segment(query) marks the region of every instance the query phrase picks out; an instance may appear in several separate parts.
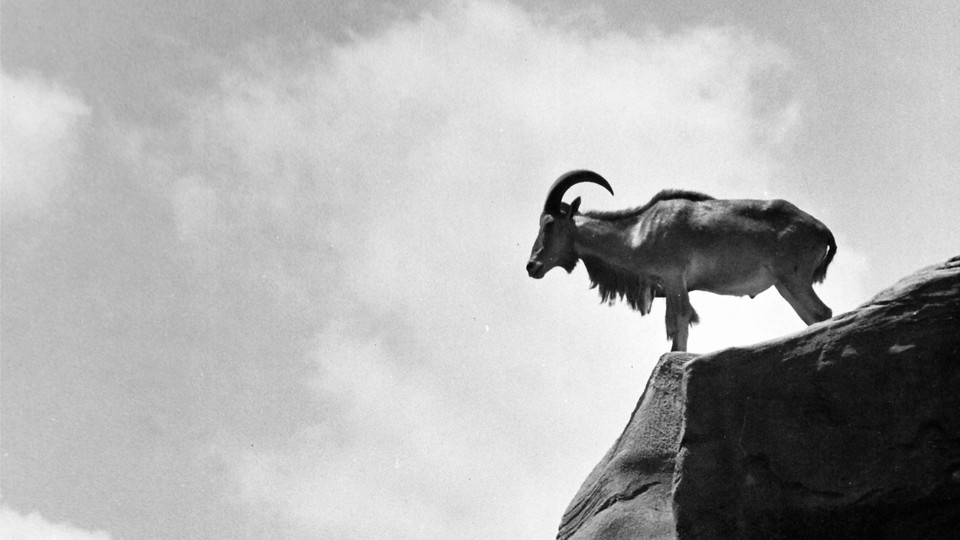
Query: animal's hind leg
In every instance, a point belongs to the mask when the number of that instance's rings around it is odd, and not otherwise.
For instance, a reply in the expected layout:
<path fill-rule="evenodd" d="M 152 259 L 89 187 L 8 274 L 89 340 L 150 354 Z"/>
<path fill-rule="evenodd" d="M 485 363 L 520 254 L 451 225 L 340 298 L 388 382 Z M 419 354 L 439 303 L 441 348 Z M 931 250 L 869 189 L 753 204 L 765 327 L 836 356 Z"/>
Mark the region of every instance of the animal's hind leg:
<path fill-rule="evenodd" d="M 814 290 L 811 283 L 805 283 L 799 287 L 800 289 L 798 295 L 802 301 L 812 312 L 817 323 L 818 322 L 832 318 L 832 311 L 818 296 Z"/>
<path fill-rule="evenodd" d="M 780 295 L 787 301 L 794 310 L 807 325 L 810 325 L 816 322 L 815 318 L 803 303 L 799 301 L 787 287 L 778 282 L 775 286 Z"/>
<path fill-rule="evenodd" d="M 809 325 L 828 319 L 832 317 L 832 310 L 821 301 L 814 291 L 810 283 L 803 283 L 779 281 L 775 284 L 778 291 L 787 301 L 804 322 Z"/>

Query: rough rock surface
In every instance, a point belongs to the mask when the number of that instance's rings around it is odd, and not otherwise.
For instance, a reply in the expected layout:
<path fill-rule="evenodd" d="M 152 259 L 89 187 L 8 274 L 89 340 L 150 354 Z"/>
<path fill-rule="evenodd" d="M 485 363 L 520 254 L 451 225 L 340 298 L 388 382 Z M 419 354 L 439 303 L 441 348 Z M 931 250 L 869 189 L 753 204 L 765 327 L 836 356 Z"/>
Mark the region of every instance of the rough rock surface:
<path fill-rule="evenodd" d="M 558 535 L 559 539 L 655 538 L 673 536 L 674 524 L 670 495 L 673 487 L 674 464 L 681 425 L 681 388 L 683 365 L 697 355 L 684 353 L 671 353 L 663 356 L 651 374 L 646 387 L 623 433 L 588 477 L 564 514 Z"/>
<path fill-rule="evenodd" d="M 661 359 L 624 433 L 585 482 L 565 513 L 558 538 L 591 539 L 648 538 L 960 538 L 960 261 L 959 257 L 909 276 L 855 310 L 788 337 L 744 348 L 728 349 L 702 356 L 667 354 Z"/>

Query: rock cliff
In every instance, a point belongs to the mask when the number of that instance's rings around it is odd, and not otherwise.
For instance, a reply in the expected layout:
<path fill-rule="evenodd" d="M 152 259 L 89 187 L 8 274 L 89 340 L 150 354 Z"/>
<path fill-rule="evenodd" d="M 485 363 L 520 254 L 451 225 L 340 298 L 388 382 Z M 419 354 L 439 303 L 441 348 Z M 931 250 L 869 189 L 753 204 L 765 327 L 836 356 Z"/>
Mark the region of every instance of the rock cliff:
<path fill-rule="evenodd" d="M 748 347 L 728 349 L 705 355 L 667 354 L 660 359 L 624 432 L 585 481 L 563 516 L 558 539 L 694 538 L 938 538 L 960 536 L 960 256 L 907 277 L 858 308 L 792 336 Z"/>

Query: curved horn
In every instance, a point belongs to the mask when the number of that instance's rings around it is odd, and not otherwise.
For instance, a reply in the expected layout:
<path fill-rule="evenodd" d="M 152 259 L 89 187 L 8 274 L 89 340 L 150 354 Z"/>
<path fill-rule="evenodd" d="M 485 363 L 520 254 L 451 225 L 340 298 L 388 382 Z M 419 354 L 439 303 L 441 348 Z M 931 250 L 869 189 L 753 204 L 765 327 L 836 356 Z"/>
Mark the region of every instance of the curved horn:
<path fill-rule="evenodd" d="M 594 172 L 586 170 L 574 170 L 560 176 L 551 186 L 546 199 L 544 207 L 544 212 L 551 213 L 555 213 L 559 212 L 561 201 L 566 191 L 571 187 L 576 184 L 584 182 L 594 183 L 604 187 L 612 196 L 614 193 L 611 186 L 603 177 Z"/>

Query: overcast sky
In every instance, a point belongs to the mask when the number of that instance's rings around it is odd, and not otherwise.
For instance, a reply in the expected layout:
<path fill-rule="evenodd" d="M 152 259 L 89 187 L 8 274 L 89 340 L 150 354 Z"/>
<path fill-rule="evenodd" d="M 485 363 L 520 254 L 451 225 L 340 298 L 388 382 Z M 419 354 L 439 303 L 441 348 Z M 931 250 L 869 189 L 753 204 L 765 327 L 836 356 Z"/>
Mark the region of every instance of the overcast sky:
<path fill-rule="evenodd" d="M 960 3 L 942 2 L 449 2 L 7 1 L 2 3 L 2 491 L 0 535 L 6 538 L 130 539 L 243 538 L 552 538 L 566 504 L 624 426 L 658 356 L 667 350 L 661 303 L 644 319 L 624 306 L 602 306 L 583 269 L 531 281 L 524 270 L 547 188 L 558 175 L 576 167 L 597 170 L 613 183 L 616 197 L 588 184 L 573 189 L 588 210 L 639 205 L 662 188 L 688 188 L 727 198 L 786 198 L 825 222 L 838 238 L 839 252 L 819 293 L 836 314 L 851 309 L 907 273 L 960 253 L 960 30 Z M 805 327 L 772 289 L 753 300 L 693 294 L 702 322 L 691 331 L 690 349 L 699 352 L 775 338 Z"/>

